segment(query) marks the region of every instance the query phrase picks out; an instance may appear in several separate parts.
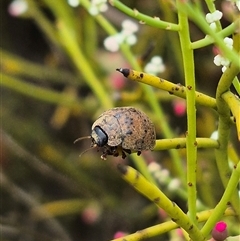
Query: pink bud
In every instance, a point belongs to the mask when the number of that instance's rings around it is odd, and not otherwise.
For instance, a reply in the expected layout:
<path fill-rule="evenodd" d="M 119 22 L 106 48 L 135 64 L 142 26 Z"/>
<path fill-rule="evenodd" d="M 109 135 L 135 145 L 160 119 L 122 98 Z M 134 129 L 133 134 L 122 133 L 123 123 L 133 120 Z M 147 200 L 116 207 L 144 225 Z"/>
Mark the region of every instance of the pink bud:
<path fill-rule="evenodd" d="M 114 239 L 120 238 L 125 236 L 128 234 L 122 231 L 117 231 L 114 235 Z"/>
<path fill-rule="evenodd" d="M 184 100 L 178 99 L 173 102 L 173 107 L 175 115 L 179 117 L 183 116 L 186 112 L 186 102 Z"/>
<path fill-rule="evenodd" d="M 221 221 L 217 223 L 212 231 L 212 237 L 217 241 L 223 241 L 228 237 L 227 224 L 225 222 Z"/>

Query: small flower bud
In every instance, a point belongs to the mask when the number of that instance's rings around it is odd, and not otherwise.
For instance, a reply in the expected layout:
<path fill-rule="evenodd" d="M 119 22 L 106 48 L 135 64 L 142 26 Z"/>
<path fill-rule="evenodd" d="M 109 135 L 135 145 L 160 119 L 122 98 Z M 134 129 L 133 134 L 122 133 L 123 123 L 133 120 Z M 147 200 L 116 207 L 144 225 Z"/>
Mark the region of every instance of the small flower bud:
<path fill-rule="evenodd" d="M 228 237 L 227 224 L 225 222 L 221 221 L 217 223 L 212 231 L 212 237 L 217 241 L 223 241 Z"/>

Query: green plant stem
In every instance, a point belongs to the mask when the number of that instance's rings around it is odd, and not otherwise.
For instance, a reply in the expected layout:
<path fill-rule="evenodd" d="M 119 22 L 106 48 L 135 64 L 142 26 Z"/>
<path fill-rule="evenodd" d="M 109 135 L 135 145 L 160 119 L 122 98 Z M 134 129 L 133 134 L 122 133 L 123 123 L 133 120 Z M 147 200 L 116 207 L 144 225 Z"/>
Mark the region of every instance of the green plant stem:
<path fill-rule="evenodd" d="M 240 94 L 240 83 L 238 78 L 236 76 L 233 81 L 233 85 L 235 89 L 238 94 L 239 96 Z"/>
<path fill-rule="evenodd" d="M 186 95 L 187 89 L 186 87 L 181 85 L 182 84 L 175 84 L 167 80 L 148 74 L 130 69 L 124 69 L 120 68 L 116 70 L 120 72 L 125 76 L 125 77 L 131 80 L 143 83 L 157 88 L 162 90 L 167 91 L 171 94 L 176 96 L 179 97 L 186 99 Z M 195 92 L 196 103 L 201 105 L 215 109 L 216 109 L 216 100 L 213 98 L 200 92 L 196 91 Z"/>
<path fill-rule="evenodd" d="M 110 99 L 105 97 L 107 92 L 104 88 L 103 84 L 101 84 L 99 80 L 95 75 L 91 67 L 90 63 L 89 63 L 76 42 L 74 36 L 73 36 L 64 22 L 63 22 L 59 24 L 59 33 L 62 45 L 63 45 L 66 50 L 80 73 L 84 76 L 85 80 L 101 103 L 101 105 L 104 109 L 108 109 L 112 107 L 113 105 L 110 100 Z"/>
<path fill-rule="evenodd" d="M 239 98 L 232 93 L 233 92 L 228 91 L 222 94 L 223 101 L 224 100 L 227 104 L 233 115 L 236 122 L 237 131 L 239 142 L 240 140 L 240 102 Z"/>
<path fill-rule="evenodd" d="M 195 83 L 194 60 L 193 55 L 193 51 L 190 46 L 191 43 L 189 33 L 191 32 L 189 31 L 188 16 L 184 13 L 180 11 L 178 12 L 179 24 L 180 28 L 179 33 L 181 48 L 183 55 L 183 61 L 185 78 L 186 90 L 187 112 L 187 127 L 186 139 L 187 169 L 188 196 L 188 202 L 189 214 L 192 221 L 195 225 L 197 223 L 196 214 L 197 211 L 196 206 L 197 197 L 196 184 L 197 176 L 196 178 L 197 166 L 197 158 L 196 135 L 196 109 L 195 102 L 196 104 Z M 178 0 L 177 3 L 177 7 L 183 3 Z"/>
<path fill-rule="evenodd" d="M 156 225 L 150 227 L 139 231 L 133 234 L 128 235 L 123 237 L 112 240 L 113 241 L 139 241 L 143 240 L 147 238 L 155 237 L 162 234 L 166 233 L 174 229 L 178 228 L 178 225 L 172 221 L 166 221 L 166 222 Z M 203 211 L 197 214 L 198 218 L 198 222 L 202 222 L 207 220 L 211 215 L 213 211 L 214 210 L 205 210 L 207 211 Z M 234 211 L 230 208 L 227 208 L 224 213 L 224 216 L 233 216 L 235 215 Z"/>
<path fill-rule="evenodd" d="M 218 139 L 220 147 L 215 150 L 216 161 L 220 176 L 224 187 L 227 188 L 229 184 L 228 184 L 231 173 L 228 162 L 228 143 L 230 132 L 231 123 L 230 120 L 230 110 L 227 104 L 222 97 L 223 94 L 228 91 L 235 76 L 239 73 L 240 69 L 239 65 L 232 63 L 229 67 L 223 74 L 218 84 L 216 95 L 216 101 L 218 109 L 219 117 L 218 135 Z M 237 210 L 240 214 L 240 206 L 238 194 L 236 190 L 231 199 L 231 203 L 235 210 Z"/>
<path fill-rule="evenodd" d="M 66 216 L 72 214 L 78 214 L 83 211 L 83 210 L 86 206 L 93 205 L 98 205 L 91 199 L 67 199 L 69 200 L 64 200 L 52 201 L 36 207 L 31 210 L 31 215 L 34 219 L 35 220 L 39 221 L 44 219 L 48 219 L 54 217 L 62 216 Z"/>
<path fill-rule="evenodd" d="M 153 150 L 156 151 L 172 149 L 177 149 L 186 148 L 186 138 L 174 138 L 170 139 L 164 139 L 156 140 L 156 144 Z M 196 138 L 196 147 L 199 148 L 219 148 L 219 145 L 218 141 L 208 138 Z"/>
<path fill-rule="evenodd" d="M 179 13 L 180 12 L 187 14 L 202 31 L 213 39 L 215 44 L 217 44 L 224 56 L 233 62 L 237 65 L 240 66 L 239 56 L 237 52 L 228 48 L 224 42 L 222 37 L 216 32 L 212 31 L 212 30 L 209 25 L 206 21 L 205 17 L 202 12 L 200 12 L 198 8 L 194 7 L 192 4 L 188 3 L 184 3 L 178 6 Z M 235 22 L 235 30 L 239 29 L 240 22 L 240 18 L 238 18 Z"/>
<path fill-rule="evenodd" d="M 204 235 L 202 236 L 207 236 L 209 234 L 216 223 L 223 215 L 224 211 L 225 210 L 227 206 L 229 201 L 234 193 L 236 192 L 240 177 L 240 162 L 239 162 L 234 169 L 230 178 L 229 182 L 221 199 L 217 205 L 214 209 L 211 216 L 209 218 L 203 227 L 201 231 L 201 233 Z M 239 210 L 235 210 L 235 212 L 239 217 Z"/>
<path fill-rule="evenodd" d="M 135 19 L 140 20 L 142 24 L 145 24 L 150 26 L 167 30 L 177 31 L 179 30 L 179 26 L 176 24 L 168 22 L 163 21 L 158 18 L 156 18 L 150 17 L 139 12 L 137 11 L 139 10 L 133 9 L 133 10 L 129 8 L 118 0 L 109 0 L 110 4 L 115 7 L 119 9 L 122 12 Z"/>
<path fill-rule="evenodd" d="M 211 13 L 212 13 L 216 11 L 216 7 L 215 6 L 214 1 L 210 0 L 205 0 L 205 1 L 210 12 Z M 219 20 L 215 22 L 216 26 L 216 32 L 218 32 L 222 29 L 220 21 Z"/>
<path fill-rule="evenodd" d="M 181 227 L 188 233 L 190 238 L 191 238 L 195 241 L 203 241 L 204 239 L 199 230 L 195 225 L 183 211 L 174 203 L 163 194 L 156 186 L 149 182 L 138 172 L 134 169 L 128 166 L 118 165 L 118 168 L 121 174 L 123 179 L 133 186 L 136 190 L 145 196 L 153 202 L 159 207 L 165 210 L 165 211 L 172 219 L 175 222 Z"/>
<path fill-rule="evenodd" d="M 60 105 L 76 109 L 82 109 L 82 104 L 70 95 L 69 94 L 61 93 L 35 85 L 36 84 L 27 83 L 19 79 L 6 75 L 2 73 L 1 76 L 1 80 L 0 84 L 12 90 L 17 91 L 17 92 L 33 98 L 38 99 L 42 101 Z"/>
<path fill-rule="evenodd" d="M 10 75 L 17 76 L 22 76 L 30 78 L 34 78 L 34 80 L 36 80 L 40 82 L 46 82 L 60 84 L 58 83 L 66 84 L 70 84 L 76 86 L 82 85 L 74 75 L 67 71 L 50 67 L 43 65 L 34 63 L 31 61 L 29 61 L 18 56 L 7 52 L 1 49 L 0 48 L 1 63 L 1 67 L 3 72 Z"/>
<path fill-rule="evenodd" d="M 170 42 L 169 44 L 171 45 L 171 51 L 175 54 L 172 57 L 176 67 L 178 72 L 180 73 L 180 77 L 178 78 L 182 79 L 184 75 L 183 71 L 182 60 L 182 55 L 179 41 L 178 37 L 178 33 L 170 31 L 165 31 L 166 36 L 166 40 Z M 177 22 L 176 14 L 172 9 L 172 7 L 169 1 L 163 0 L 159 0 L 159 8 L 160 8 L 162 12 L 163 18 L 164 19 L 169 22 Z"/>
<path fill-rule="evenodd" d="M 191 47 L 192 49 L 196 49 L 204 47 L 214 43 L 214 39 L 208 35 L 203 39 L 199 40 L 191 43 Z M 237 21 L 235 21 L 228 26 L 222 30 L 216 33 L 217 36 L 222 39 L 232 34 L 233 34 L 236 29 L 237 25 Z"/>
<path fill-rule="evenodd" d="M 32 0 L 27 0 L 27 1 L 29 8 L 29 9 L 28 13 L 45 35 L 53 44 L 59 48 L 60 48 L 60 45 L 58 37 L 56 32 L 53 26 L 42 13 L 39 9 L 38 4 L 37 6 L 36 1 Z"/>
<path fill-rule="evenodd" d="M 150 182 L 157 186 L 157 182 L 156 181 L 150 173 L 148 169 L 147 164 L 142 156 L 138 156 L 136 153 L 132 153 L 131 156 L 131 157 L 133 160 L 137 168 L 142 175 Z"/>
<path fill-rule="evenodd" d="M 90 63 L 89 63 L 81 50 L 76 38 L 76 31 L 74 22 L 72 18 L 72 13 L 69 7 L 65 1 L 59 1 L 57 8 L 54 1 L 45 0 L 45 2 L 53 12 L 57 20 L 58 24 L 58 32 L 53 27 L 52 30 L 55 34 L 58 40 L 58 44 L 62 45 L 66 50 L 76 67 L 79 72 L 79 74 L 83 76 L 86 82 L 90 87 L 96 96 L 99 100 L 104 109 L 111 108 L 113 106 L 109 98 L 106 98 L 106 91 L 103 85 L 102 85 L 91 67 Z M 44 27 L 44 22 L 40 19 L 34 19 L 47 35 L 48 33 Z"/>

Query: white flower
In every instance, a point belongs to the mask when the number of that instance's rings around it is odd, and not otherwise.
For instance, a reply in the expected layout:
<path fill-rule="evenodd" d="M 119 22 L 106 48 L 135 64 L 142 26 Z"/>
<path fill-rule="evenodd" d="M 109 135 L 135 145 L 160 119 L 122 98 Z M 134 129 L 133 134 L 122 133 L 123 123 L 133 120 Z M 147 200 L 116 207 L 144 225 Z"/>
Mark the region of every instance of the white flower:
<path fill-rule="evenodd" d="M 211 25 L 209 25 L 212 30 L 215 31 L 216 31 L 217 27 L 215 22 L 211 23 L 209 24 Z"/>
<path fill-rule="evenodd" d="M 157 163 L 155 162 L 151 162 L 148 166 L 149 171 L 153 173 L 153 172 L 160 171 L 161 170 L 161 166 Z"/>
<path fill-rule="evenodd" d="M 221 70 L 222 70 L 223 74 L 226 70 L 228 68 L 225 66 L 223 66 Z"/>
<path fill-rule="evenodd" d="M 214 140 L 218 140 L 218 131 L 214 131 L 211 135 L 210 138 Z"/>
<path fill-rule="evenodd" d="M 160 56 L 156 56 L 152 57 L 152 58 L 149 63 L 148 62 L 144 68 L 144 72 L 151 74 L 156 75 L 159 73 L 161 73 L 165 71 L 165 66 L 161 57 Z"/>
<path fill-rule="evenodd" d="M 107 37 L 104 41 L 104 45 L 106 49 L 112 52 L 115 52 L 119 50 L 120 46 L 122 43 L 126 43 L 131 46 L 132 45 L 133 45 L 137 42 L 137 38 L 135 34 L 133 33 L 136 32 L 138 29 L 138 25 L 133 22 L 134 21 L 128 20 L 124 20 L 122 24 L 122 30 L 118 33 L 109 37 Z"/>
<path fill-rule="evenodd" d="M 100 13 L 100 12 L 104 12 L 107 11 L 108 7 L 107 2 L 107 0 L 92 0 L 91 3 L 91 4 L 88 10 L 89 13 L 94 16 Z"/>
<path fill-rule="evenodd" d="M 224 42 L 228 48 L 232 49 L 233 47 L 233 39 L 228 37 L 225 37 L 224 40 Z"/>
<path fill-rule="evenodd" d="M 80 0 L 68 0 L 68 4 L 72 7 L 76 7 L 80 5 Z"/>
<path fill-rule="evenodd" d="M 121 25 L 122 25 L 122 29 L 124 29 L 121 31 L 124 31 L 130 34 L 137 32 L 139 28 L 137 24 L 131 20 L 127 19 L 123 21 Z"/>
<path fill-rule="evenodd" d="M 170 178 L 170 174 L 168 170 L 166 169 L 162 169 L 161 171 L 154 173 L 154 175 L 158 182 L 162 184 L 166 184 L 168 181 L 169 176 Z"/>
<path fill-rule="evenodd" d="M 229 65 L 230 63 L 230 61 L 226 58 L 224 57 L 220 54 L 219 54 L 215 56 L 213 61 L 216 66 L 223 66 L 222 68 L 222 72 L 226 72 L 225 71 Z M 224 37 L 224 42 L 229 49 L 233 49 L 233 40 L 231 38 L 227 37 L 225 39 Z"/>
<path fill-rule="evenodd" d="M 119 43 L 115 35 L 114 36 L 110 36 L 105 39 L 103 43 L 106 49 L 111 52 L 115 52 L 119 50 Z"/>
<path fill-rule="evenodd" d="M 212 13 L 210 13 L 206 14 L 206 21 L 210 24 L 219 20 L 222 18 L 223 14 L 221 11 L 217 10 Z"/>
<path fill-rule="evenodd" d="M 9 14 L 16 17 L 17 16 L 24 14 L 28 9 L 28 2 L 27 4 L 26 0 L 15 0 L 9 5 L 8 10 Z"/>
<path fill-rule="evenodd" d="M 132 34 L 132 35 L 127 36 L 125 40 L 127 44 L 132 45 L 136 44 L 137 40 L 137 39 L 136 35 Z"/>
<path fill-rule="evenodd" d="M 172 179 L 168 185 L 168 189 L 171 191 L 176 191 L 178 188 L 179 190 L 179 188 L 181 184 L 179 179 L 175 178 L 173 179 Z"/>

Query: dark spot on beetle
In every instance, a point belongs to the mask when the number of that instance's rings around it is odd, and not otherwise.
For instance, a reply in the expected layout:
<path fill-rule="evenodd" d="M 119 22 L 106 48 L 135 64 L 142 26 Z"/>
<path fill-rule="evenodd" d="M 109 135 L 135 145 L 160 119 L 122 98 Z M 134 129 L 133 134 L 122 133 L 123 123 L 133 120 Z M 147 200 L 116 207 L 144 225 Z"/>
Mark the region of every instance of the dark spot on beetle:
<path fill-rule="evenodd" d="M 192 86 L 189 85 L 187 86 L 188 90 L 192 90 Z"/>
<path fill-rule="evenodd" d="M 147 133 L 147 130 L 145 128 L 144 132 Z"/>
<path fill-rule="evenodd" d="M 137 155 L 140 156 L 141 155 L 141 151 L 137 151 Z"/>
<path fill-rule="evenodd" d="M 179 219 L 172 218 L 170 219 L 174 222 L 177 222 L 178 220 Z"/>
<path fill-rule="evenodd" d="M 178 91 L 179 89 L 179 87 L 175 87 L 175 91 Z"/>
<path fill-rule="evenodd" d="M 144 74 L 142 73 L 140 73 L 140 78 L 143 78 L 144 76 Z"/>
<path fill-rule="evenodd" d="M 126 133 L 126 135 L 131 135 L 133 132 L 130 130 L 129 129 Z"/>
<path fill-rule="evenodd" d="M 173 92 L 169 91 L 169 94 L 172 95 L 173 95 Z"/>
<path fill-rule="evenodd" d="M 194 185 L 190 182 L 188 182 L 188 186 L 190 186 L 190 187 Z"/>
<path fill-rule="evenodd" d="M 231 203 L 230 201 L 226 203 L 228 204 L 226 205 L 229 205 L 230 207 Z"/>
<path fill-rule="evenodd" d="M 196 140 L 194 143 L 194 147 L 195 145 L 197 148 L 198 144 Z"/>
<path fill-rule="evenodd" d="M 160 197 L 155 198 L 153 199 L 154 203 L 159 203 L 160 201 Z"/>
<path fill-rule="evenodd" d="M 176 147 L 176 149 L 180 149 L 181 145 L 179 143 Z"/>

